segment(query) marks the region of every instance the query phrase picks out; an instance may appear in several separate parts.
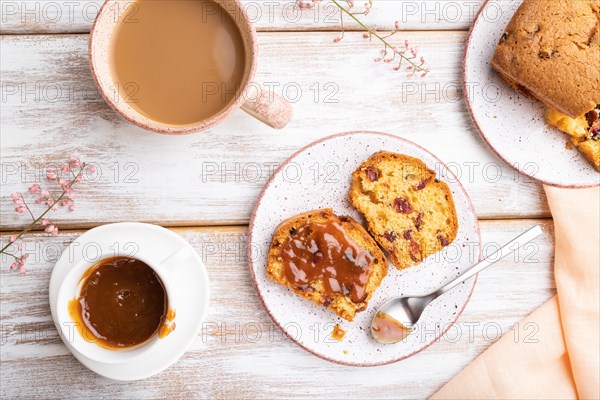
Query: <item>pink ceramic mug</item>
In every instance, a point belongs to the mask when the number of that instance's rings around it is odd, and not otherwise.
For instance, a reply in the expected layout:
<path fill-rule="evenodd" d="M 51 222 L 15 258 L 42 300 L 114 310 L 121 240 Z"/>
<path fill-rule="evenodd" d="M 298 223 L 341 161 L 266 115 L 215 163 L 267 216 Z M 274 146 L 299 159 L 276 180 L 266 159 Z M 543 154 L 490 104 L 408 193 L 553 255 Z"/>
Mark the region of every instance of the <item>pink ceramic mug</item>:
<path fill-rule="evenodd" d="M 145 129 L 164 134 L 186 134 L 205 130 L 221 122 L 237 109 L 241 108 L 248 113 L 262 122 L 276 129 L 281 129 L 288 123 L 292 116 L 292 106 L 280 96 L 260 88 L 253 80 L 255 75 L 257 60 L 257 47 L 256 32 L 239 0 L 213 0 L 221 6 L 233 19 L 240 32 L 244 48 L 245 60 L 245 65 L 243 78 L 235 99 L 218 113 L 196 123 L 185 125 L 171 125 L 157 121 L 146 116 L 130 106 L 120 93 L 115 93 L 115 85 L 116 79 L 112 76 L 110 63 L 111 40 L 120 22 L 120 18 L 115 17 L 115 10 L 122 12 L 135 2 L 128 0 L 106 0 L 99 12 L 92 28 L 89 43 L 89 62 L 93 77 L 100 92 L 108 104 L 117 112 L 127 120 Z"/>

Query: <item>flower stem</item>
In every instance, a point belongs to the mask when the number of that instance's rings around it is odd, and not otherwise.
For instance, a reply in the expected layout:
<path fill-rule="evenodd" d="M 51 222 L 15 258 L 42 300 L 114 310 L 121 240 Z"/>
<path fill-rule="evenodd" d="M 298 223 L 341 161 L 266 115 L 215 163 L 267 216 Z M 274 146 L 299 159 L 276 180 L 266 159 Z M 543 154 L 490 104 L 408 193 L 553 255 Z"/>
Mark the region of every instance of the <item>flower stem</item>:
<path fill-rule="evenodd" d="M 21 232 L 16 236 L 15 241 L 17 240 L 27 233 L 46 215 L 52 208 L 55 205 L 63 198 L 66 193 L 66 192 L 62 191 L 64 192 L 57 198 L 52 205 L 48 207 L 48 209 L 32 222 Z M 0 254 L 4 253 L 5 251 L 14 241 L 7 244 L 0 250 Z"/>
<path fill-rule="evenodd" d="M 26 208 L 32 219 L 33 220 L 35 220 L 35 218 L 31 210 L 27 204 L 25 200 L 21 194 L 21 198 L 23 201 L 23 203 Z"/>
<path fill-rule="evenodd" d="M 12 257 L 14 258 L 14 259 L 18 261 L 19 259 L 19 257 L 18 257 L 13 254 L 8 252 L 3 252 L 5 253 L 1 253 Z"/>
<path fill-rule="evenodd" d="M 390 36 L 383 37 L 378 34 L 373 30 L 367 26 L 362 22 L 351 12 L 343 6 L 336 0 L 331 1 L 344 13 L 348 15 L 371 35 L 375 37 L 382 42 L 385 46 L 387 51 L 387 48 L 394 49 L 394 47 L 385 39 Z M 420 72 L 425 70 L 419 64 L 414 62 L 412 58 L 406 56 L 401 52 L 395 50 L 395 53 L 412 65 L 415 71 Z"/>
<path fill-rule="evenodd" d="M 35 219 L 22 231 L 16 236 L 14 241 L 8 243 L 0 250 L 0 254 L 11 254 L 4 251 L 9 247 L 9 246 L 31 230 L 36 224 L 40 222 L 43 218 L 54 206 L 60 202 L 67 192 L 63 187 L 63 191 L 61 194 L 39 217 Z M 82 167 L 78 173 L 70 182 L 69 187 L 71 187 L 76 181 L 83 171 L 85 167 Z"/>

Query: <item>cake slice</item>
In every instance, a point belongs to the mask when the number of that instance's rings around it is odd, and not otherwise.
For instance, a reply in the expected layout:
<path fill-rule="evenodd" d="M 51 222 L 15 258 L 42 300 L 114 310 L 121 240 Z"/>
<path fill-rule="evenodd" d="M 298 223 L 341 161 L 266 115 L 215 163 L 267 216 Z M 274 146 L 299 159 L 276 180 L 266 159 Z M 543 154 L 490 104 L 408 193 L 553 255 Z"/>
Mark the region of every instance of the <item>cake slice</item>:
<path fill-rule="evenodd" d="M 435 172 L 431 170 L 419 159 L 404 155 L 380 151 L 367 160 L 353 173 L 349 197 L 351 204 L 365 216 L 369 232 L 388 254 L 392 262 L 399 270 L 418 264 L 427 257 L 437 252 L 455 240 L 458 230 L 458 220 L 451 192 L 447 184 L 436 179 Z"/>
<path fill-rule="evenodd" d="M 267 266 L 267 277 L 280 284 L 286 286 L 299 295 L 326 307 L 344 319 L 352 321 L 358 312 L 365 310 L 372 295 L 387 274 L 388 264 L 384 254 L 373 239 L 359 223 L 349 217 L 335 215 L 332 209 L 321 209 L 298 215 L 282 222 L 275 231 L 269 251 Z"/>
<path fill-rule="evenodd" d="M 595 123 L 600 103 L 600 0 L 524 0 L 505 30 L 500 40 L 490 64 L 507 82 L 524 95 L 535 98 L 544 103 L 548 110 L 546 117 L 548 123 L 571 136 L 571 142 L 600 172 L 600 129 Z"/>

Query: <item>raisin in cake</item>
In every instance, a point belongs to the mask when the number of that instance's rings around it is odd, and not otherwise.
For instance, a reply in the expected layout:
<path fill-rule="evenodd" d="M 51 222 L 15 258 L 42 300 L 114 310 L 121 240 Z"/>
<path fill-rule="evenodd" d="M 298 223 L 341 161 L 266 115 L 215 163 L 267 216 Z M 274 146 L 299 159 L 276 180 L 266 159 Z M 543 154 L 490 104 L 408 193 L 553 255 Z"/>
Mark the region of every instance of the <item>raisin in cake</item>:
<path fill-rule="evenodd" d="M 349 197 L 351 204 L 365 216 L 370 233 L 388 254 L 392 262 L 399 270 L 418 264 L 424 259 L 450 244 L 456 237 L 458 229 L 458 220 L 450 189 L 447 184 L 436 179 L 435 172 L 431 170 L 420 160 L 409 156 L 387 152 L 381 152 L 374 155 L 366 161 L 353 173 Z"/>

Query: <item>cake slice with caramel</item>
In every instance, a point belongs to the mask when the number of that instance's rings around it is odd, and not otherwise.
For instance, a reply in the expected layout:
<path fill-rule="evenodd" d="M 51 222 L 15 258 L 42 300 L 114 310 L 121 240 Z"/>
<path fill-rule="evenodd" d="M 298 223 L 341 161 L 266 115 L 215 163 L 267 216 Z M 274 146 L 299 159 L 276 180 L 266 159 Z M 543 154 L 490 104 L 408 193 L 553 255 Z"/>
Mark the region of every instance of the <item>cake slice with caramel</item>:
<path fill-rule="evenodd" d="M 268 255 L 267 277 L 280 284 L 286 286 L 299 295 L 326 307 L 344 319 L 352 321 L 357 313 L 366 309 L 369 300 L 389 270 L 387 259 L 375 241 L 359 223 L 350 217 L 336 216 L 331 209 L 321 209 L 298 215 L 282 222 L 275 231 Z"/>

